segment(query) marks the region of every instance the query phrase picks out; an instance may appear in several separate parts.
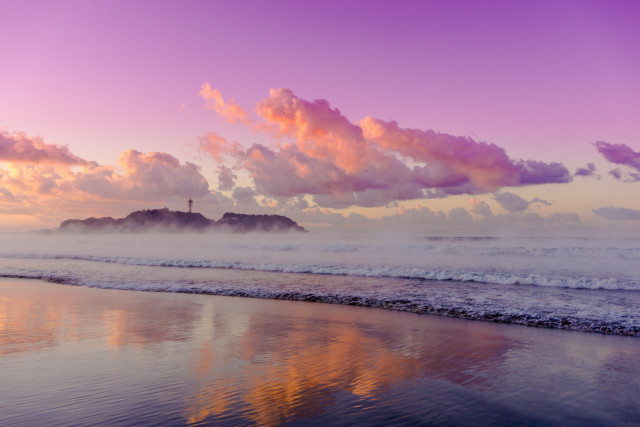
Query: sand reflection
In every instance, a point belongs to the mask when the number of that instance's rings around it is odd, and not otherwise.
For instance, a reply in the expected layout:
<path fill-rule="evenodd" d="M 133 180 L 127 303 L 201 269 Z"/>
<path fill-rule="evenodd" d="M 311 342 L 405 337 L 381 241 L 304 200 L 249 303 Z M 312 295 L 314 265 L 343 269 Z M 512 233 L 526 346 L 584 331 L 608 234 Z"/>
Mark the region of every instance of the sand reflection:
<path fill-rule="evenodd" d="M 488 425 L 534 424 L 562 424 L 567 419 L 605 425 L 634 424 L 638 417 L 637 397 L 640 393 L 640 343 L 637 339 L 497 325 L 371 309 L 296 302 L 142 292 L 108 291 L 27 281 L 0 281 L 0 370 L 4 388 L 0 386 L 0 425 L 40 425 L 45 420 L 52 425 L 151 425 L 193 423 L 240 425 L 252 424 L 271 425 L 294 421 L 345 420 L 369 424 L 412 423 L 457 424 L 481 421 Z"/>
<path fill-rule="evenodd" d="M 97 291 L 85 288 L 51 284 L 44 285 L 25 280 L 0 281 L 0 355 L 20 352 L 49 349 L 72 342 L 94 340 L 96 345 L 104 343 L 111 348 L 133 345 L 145 345 L 170 341 L 186 341 L 191 337 L 192 325 L 199 317 L 200 305 L 191 303 L 182 305 L 162 298 L 155 298 L 151 295 L 144 300 L 132 298 L 131 292 L 113 291 Z"/>
<path fill-rule="evenodd" d="M 505 354 L 513 344 L 510 340 L 490 338 L 474 332 L 472 327 L 467 333 L 459 328 L 449 330 L 441 327 L 425 328 L 425 322 L 417 323 L 416 315 L 394 316 L 397 323 L 389 322 L 389 318 L 378 320 L 379 310 L 330 307 L 331 317 L 318 318 L 318 304 L 288 303 L 280 315 L 260 313 L 234 313 L 217 306 L 218 321 L 214 322 L 216 338 L 201 347 L 192 367 L 199 385 L 186 400 L 185 417 L 189 423 L 223 421 L 231 409 L 237 411 L 240 406 L 248 421 L 262 425 L 273 425 L 322 413 L 340 397 L 370 404 L 392 386 L 427 376 L 480 388 L 487 387 L 486 381 L 491 375 L 487 369 L 498 369 Z M 230 324 L 237 322 L 236 316 L 250 316 L 248 326 L 236 332 Z M 312 309 L 313 317 L 304 315 L 306 307 Z M 229 369 L 229 360 L 234 360 L 233 369 Z"/>

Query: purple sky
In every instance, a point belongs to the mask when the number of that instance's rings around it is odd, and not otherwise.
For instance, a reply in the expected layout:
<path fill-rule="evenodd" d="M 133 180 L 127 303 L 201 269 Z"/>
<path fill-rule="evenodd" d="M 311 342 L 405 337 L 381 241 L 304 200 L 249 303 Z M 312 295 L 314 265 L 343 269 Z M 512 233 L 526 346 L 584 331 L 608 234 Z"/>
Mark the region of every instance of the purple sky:
<path fill-rule="evenodd" d="M 285 212 L 305 222 L 336 213 L 377 218 L 408 209 L 450 213 L 451 209 L 465 209 L 481 227 L 480 203 L 487 203 L 497 223 L 525 222 L 523 215 L 537 215 L 545 221 L 555 214 L 577 215 L 581 225 L 623 225 L 637 231 L 640 225 L 632 214 L 627 222 L 597 209 L 605 207 L 640 210 L 640 171 L 633 155 L 640 153 L 640 5 L 638 1 L 414 1 L 230 1 L 226 2 L 110 1 L 0 1 L 0 53 L 0 126 L 4 131 L 0 153 L 0 216 L 10 225 L 54 224 L 78 209 L 77 202 L 85 201 L 86 214 L 124 214 L 139 201 L 143 207 L 159 203 L 182 209 L 179 192 L 202 188 L 193 183 L 144 200 L 145 191 L 161 158 L 145 153 L 166 152 L 183 166 L 193 162 L 209 185 L 198 201 L 203 213 L 213 216 L 220 209 Z M 454 152 L 451 158 L 438 157 L 432 142 L 422 140 L 410 150 L 396 141 L 375 140 L 366 130 L 364 143 L 336 132 L 321 141 L 293 129 L 275 136 L 263 129 L 270 126 L 282 130 L 282 122 L 261 115 L 256 106 L 270 98 L 270 89 L 288 88 L 301 105 L 323 98 L 341 113 L 323 126 L 345 119 L 359 129 L 365 116 L 397 125 L 402 130 L 430 131 L 492 144 L 504 151 L 501 166 L 516 168 L 519 160 L 561 164 L 572 176 L 579 167 L 585 171 L 567 179 L 505 178 L 506 168 L 497 186 L 487 185 L 487 165 L 459 162 L 467 148 L 444 141 Z M 211 132 L 229 141 L 237 141 L 248 156 L 253 143 L 266 147 L 281 161 L 292 163 L 292 157 L 279 150 L 287 143 L 314 173 L 299 192 L 274 190 L 280 178 L 264 165 L 249 164 L 243 156 L 216 160 L 201 146 L 201 138 Z M 97 164 L 92 171 L 26 156 L 16 134 L 42 145 L 66 145 L 72 155 Z M 231 123 L 207 105 L 199 92 L 205 83 L 218 90 L 228 106 L 232 98 L 253 120 L 252 124 Z M 356 146 L 370 154 L 382 149 L 381 162 L 403 155 L 399 167 L 374 163 L 376 170 L 350 169 L 343 158 Z M 398 176 L 417 165 L 439 173 L 440 184 Z M 320 185 L 335 165 L 353 186 Z M 529 205 L 518 212 L 500 203 L 502 193 L 515 194 Z M 230 189 L 219 188 L 220 161 L 237 177 Z M 200 179 L 178 167 L 162 171 L 166 180 Z M 455 174 L 469 185 L 443 188 L 441 183 Z M 329 156 L 307 149 L 311 144 L 325 145 L 339 154 Z M 619 146 L 632 160 L 617 163 L 609 154 Z M 141 154 L 134 163 L 117 163 L 131 148 Z M 323 112 L 314 106 L 306 120 L 315 124 Z M 350 193 L 364 190 L 369 192 L 350 205 Z M 413 197 L 415 190 L 448 197 Z M 124 212 L 105 211 L 117 199 Z M 273 200 L 276 194 L 285 193 L 295 199 Z M 466 171 L 481 168 L 482 175 L 470 176 Z M 47 181 L 36 189 L 23 183 Z M 417 153 L 424 144 L 432 144 L 429 152 Z M 138 188 L 124 197 L 121 189 Z M 104 183 L 95 176 L 110 174 Z"/>

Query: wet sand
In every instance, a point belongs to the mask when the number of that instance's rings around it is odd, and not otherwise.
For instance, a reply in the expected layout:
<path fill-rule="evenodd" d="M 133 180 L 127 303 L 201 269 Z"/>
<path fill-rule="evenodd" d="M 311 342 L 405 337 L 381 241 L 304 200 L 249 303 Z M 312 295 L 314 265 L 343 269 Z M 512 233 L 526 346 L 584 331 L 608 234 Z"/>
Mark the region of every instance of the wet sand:
<path fill-rule="evenodd" d="M 103 290 L 13 279 L 0 279 L 0 425 L 29 425 L 234 424 L 384 424 L 491 425 L 536 424 L 554 425 L 633 424 L 640 423 L 640 339 L 636 338 L 493 324 L 375 309 L 323 304 L 199 295 Z"/>

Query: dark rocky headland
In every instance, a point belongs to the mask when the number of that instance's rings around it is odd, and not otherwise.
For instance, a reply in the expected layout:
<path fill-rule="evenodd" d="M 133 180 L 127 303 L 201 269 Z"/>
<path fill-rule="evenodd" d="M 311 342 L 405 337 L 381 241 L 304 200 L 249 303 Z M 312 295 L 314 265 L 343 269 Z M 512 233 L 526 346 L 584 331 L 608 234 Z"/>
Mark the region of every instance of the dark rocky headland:
<path fill-rule="evenodd" d="M 174 211 L 165 208 L 132 212 L 124 218 L 115 219 L 111 217 L 89 218 L 83 220 L 75 219 L 64 220 L 60 225 L 59 230 L 63 232 L 98 233 L 130 233 L 153 232 L 167 233 L 180 232 L 230 232 L 234 233 L 263 232 L 281 233 L 286 232 L 309 232 L 291 219 L 280 215 L 255 215 L 231 213 L 225 213 L 222 218 L 217 221 L 209 219 L 198 213 Z"/>

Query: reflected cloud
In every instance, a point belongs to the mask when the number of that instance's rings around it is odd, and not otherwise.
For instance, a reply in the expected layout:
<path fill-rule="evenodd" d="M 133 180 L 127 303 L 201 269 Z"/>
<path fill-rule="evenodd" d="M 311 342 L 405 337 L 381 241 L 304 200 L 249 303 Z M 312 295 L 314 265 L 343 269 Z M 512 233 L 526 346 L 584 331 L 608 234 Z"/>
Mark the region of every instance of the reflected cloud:
<path fill-rule="evenodd" d="M 217 317 L 228 321 L 215 323 L 215 339 L 202 346 L 193 363 L 193 374 L 200 386 L 185 399 L 186 405 L 184 416 L 189 423 L 224 421 L 232 411 L 242 406 L 247 421 L 261 425 L 275 425 L 320 414 L 346 393 L 350 398 L 363 401 L 374 400 L 393 386 L 424 377 L 436 378 L 481 389 L 490 388 L 488 370 L 499 369 L 506 354 L 516 344 L 510 340 L 488 337 L 473 330 L 431 328 L 412 331 L 411 326 L 417 316 L 409 315 L 396 324 L 376 320 L 377 310 L 367 310 L 331 307 L 334 316 L 317 319 L 318 305 L 294 303 L 288 307 L 295 311 L 277 316 L 262 313 L 238 314 L 217 306 Z M 237 315 L 250 317 L 249 327 L 236 333 L 229 326 Z M 305 308 L 314 314 L 305 317 Z"/>
<path fill-rule="evenodd" d="M 200 306 L 192 303 L 180 305 L 159 297 L 155 303 L 130 297 L 131 292 L 98 291 L 61 285 L 50 284 L 44 285 L 24 280 L 0 281 L 0 291 L 3 296 L 0 300 L 0 356 L 5 354 L 54 348 L 61 344 L 90 339 L 102 339 L 110 349 L 131 345 L 147 345 L 170 341 L 187 341 L 191 336 L 194 322 L 198 319 Z"/>
<path fill-rule="evenodd" d="M 490 424 L 526 423 L 557 424 L 566 419 L 591 419 L 607 425 L 637 418 L 637 396 L 640 391 L 635 373 L 640 371 L 639 342 L 634 338 L 542 330 L 373 309 L 322 304 L 199 295 L 172 295 L 164 293 L 108 291 L 19 280 L 0 280 L 0 362 L 8 362 L 14 369 L 4 371 L 5 394 L 0 397 L 0 424 L 11 424 L 12 416 L 28 421 L 56 415 L 54 424 L 67 425 L 82 419 L 91 424 L 140 424 L 151 425 L 186 422 L 190 424 L 273 425 L 297 421 L 385 424 L 403 422 L 436 423 L 444 419 L 456 424 L 476 418 Z"/>

